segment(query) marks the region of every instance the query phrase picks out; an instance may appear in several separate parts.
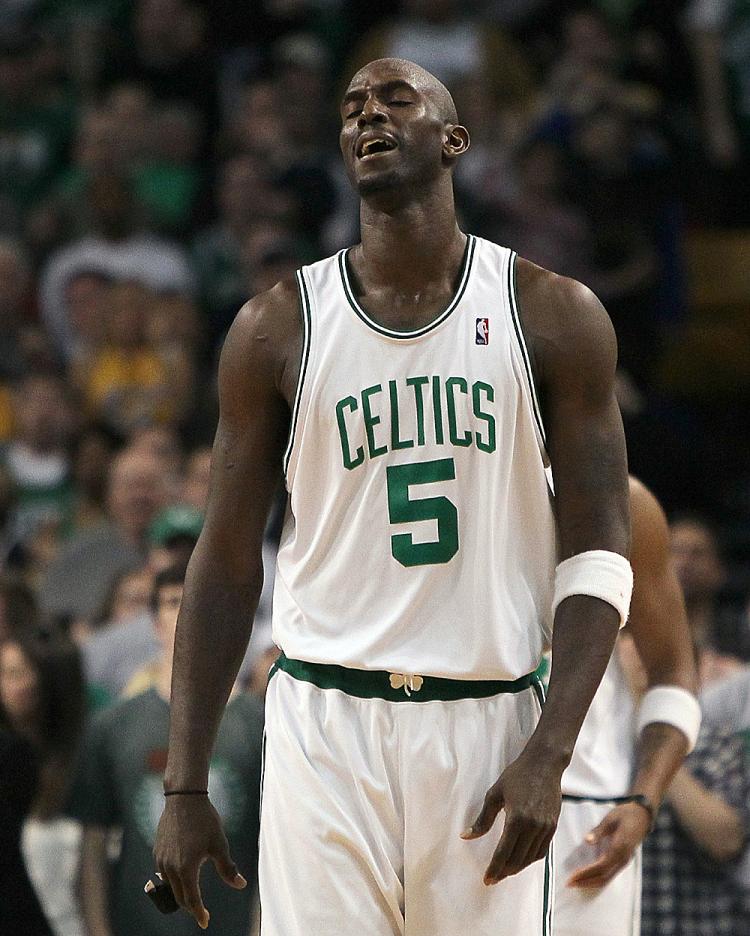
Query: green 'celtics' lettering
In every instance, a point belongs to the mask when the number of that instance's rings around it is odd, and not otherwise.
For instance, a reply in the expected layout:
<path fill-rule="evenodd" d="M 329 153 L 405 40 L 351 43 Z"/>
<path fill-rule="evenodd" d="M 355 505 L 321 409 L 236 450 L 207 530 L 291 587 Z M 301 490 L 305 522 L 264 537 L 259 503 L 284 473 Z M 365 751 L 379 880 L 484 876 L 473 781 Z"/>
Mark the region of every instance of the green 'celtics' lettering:
<path fill-rule="evenodd" d="M 428 376 L 408 377 L 405 384 L 412 387 L 414 391 L 417 427 L 417 445 L 422 447 L 425 443 L 424 406 L 423 395 L 423 386 L 429 383 Z"/>
<path fill-rule="evenodd" d="M 444 441 L 443 428 L 442 411 L 441 394 L 440 377 L 434 375 L 432 380 L 433 392 L 433 404 L 434 420 L 435 440 L 436 444 L 441 445 Z"/>
<path fill-rule="evenodd" d="M 372 413 L 370 401 L 370 397 L 378 393 L 382 393 L 382 385 L 376 384 L 363 390 L 361 394 L 365 428 L 367 439 L 369 456 L 371 459 L 388 452 L 387 446 L 377 446 L 374 433 L 374 427 L 381 422 L 380 416 Z"/>
<path fill-rule="evenodd" d="M 414 446 L 414 441 L 410 439 L 403 440 L 400 438 L 397 384 L 395 380 L 389 380 L 390 415 L 391 417 L 391 450 L 396 450 L 410 448 Z"/>
<path fill-rule="evenodd" d="M 336 415 L 340 438 L 344 465 L 346 469 L 351 470 L 359 465 L 363 463 L 365 456 L 363 446 L 358 447 L 354 458 L 351 457 L 348 435 L 344 413 L 345 408 L 354 413 L 358 408 L 357 401 L 352 395 L 339 401 L 336 406 Z"/>
<path fill-rule="evenodd" d="M 344 469 L 351 470 L 386 453 L 437 445 L 466 449 L 472 446 L 484 453 L 495 453 L 497 445 L 497 417 L 495 408 L 496 390 L 489 382 L 478 380 L 471 382 L 464 376 L 421 375 L 387 380 L 387 396 L 384 390 L 386 381 L 364 388 L 357 394 L 347 396 L 336 402 L 335 411 Z"/>
<path fill-rule="evenodd" d="M 476 445 L 482 451 L 492 454 L 496 449 L 496 423 L 493 415 L 482 411 L 482 403 L 480 395 L 483 391 L 488 403 L 494 403 L 494 388 L 490 385 L 481 381 L 473 383 L 472 392 L 473 412 L 476 418 L 485 421 L 487 425 L 487 437 L 485 441 L 479 431 L 475 435 Z"/>
<path fill-rule="evenodd" d="M 446 382 L 446 387 L 449 433 L 450 439 L 453 445 L 465 447 L 470 446 L 472 441 L 472 433 L 467 429 L 462 436 L 458 435 L 457 421 L 456 416 L 456 404 L 454 392 L 454 388 L 458 388 L 464 395 L 468 395 L 468 384 L 465 378 L 459 377 L 450 377 Z"/>

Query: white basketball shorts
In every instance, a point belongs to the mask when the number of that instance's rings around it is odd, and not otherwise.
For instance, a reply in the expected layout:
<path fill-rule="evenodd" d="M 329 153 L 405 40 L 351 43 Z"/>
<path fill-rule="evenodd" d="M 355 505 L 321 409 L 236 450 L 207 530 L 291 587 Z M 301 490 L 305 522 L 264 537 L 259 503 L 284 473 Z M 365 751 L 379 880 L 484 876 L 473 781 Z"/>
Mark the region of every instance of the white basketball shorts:
<path fill-rule="evenodd" d="M 540 717 L 540 689 L 529 681 L 525 688 L 481 698 L 445 699 L 445 683 L 472 687 L 478 684 L 302 664 L 281 658 L 281 668 L 272 675 L 267 692 L 265 761 L 262 796 L 259 874 L 262 936 L 460 936 L 549 936 L 551 929 L 552 856 L 491 887 L 481 880 L 502 832 L 502 812 L 489 834 L 475 841 L 463 841 L 459 835 L 475 820 L 489 788 L 521 751 Z"/>

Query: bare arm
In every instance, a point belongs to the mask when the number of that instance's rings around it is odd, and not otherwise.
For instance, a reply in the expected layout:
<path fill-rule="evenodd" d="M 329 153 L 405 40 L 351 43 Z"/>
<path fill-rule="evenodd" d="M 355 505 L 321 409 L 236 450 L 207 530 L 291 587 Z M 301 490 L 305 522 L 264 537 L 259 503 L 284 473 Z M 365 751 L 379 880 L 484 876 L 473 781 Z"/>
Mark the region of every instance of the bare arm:
<path fill-rule="evenodd" d="M 209 499 L 204 527 L 190 562 L 176 634 L 172 682 L 169 754 L 164 786 L 167 790 L 206 790 L 210 757 L 219 723 L 245 651 L 262 586 L 262 541 L 271 503 L 281 476 L 282 457 L 288 431 L 289 409 L 286 396 L 297 360 L 298 317 L 296 293 L 291 285 L 284 284 L 245 305 L 231 328 L 222 353 L 219 371 L 220 418 L 214 445 Z M 177 899 L 204 927 L 209 921 L 197 887 L 200 864 L 210 856 L 228 884 L 245 886 L 232 861 L 215 813 L 203 796 L 175 796 L 168 797 L 154 850 L 158 868 L 167 876 Z"/>
<path fill-rule="evenodd" d="M 106 849 L 108 830 L 104 827 L 85 825 L 82 834 L 79 875 L 80 900 L 83 918 L 88 936 L 111 936 L 108 905 L 108 863 Z"/>
<path fill-rule="evenodd" d="M 682 827 L 695 842 L 716 861 L 723 862 L 733 859 L 741 852 L 745 839 L 745 830 L 740 813 L 719 796 L 707 789 L 684 768 L 677 772 L 668 794 L 669 802 Z"/>
<path fill-rule="evenodd" d="M 611 323 L 597 299 L 581 284 L 553 275 L 525 261 L 519 261 L 518 280 L 521 313 L 539 387 L 556 490 L 556 510 L 561 560 L 587 550 L 599 549 L 629 555 L 629 508 L 624 433 L 614 393 L 616 342 Z M 545 854 L 557 823 L 561 803 L 560 778 L 570 759 L 581 724 L 606 667 L 619 627 L 619 613 L 605 601 L 577 594 L 561 602 L 556 613 L 548 698 L 539 722 L 524 751 L 488 793 L 482 812 L 468 837 L 485 834 L 501 807 L 507 814 L 502 838 L 484 878 L 490 884 L 518 871 Z"/>
<path fill-rule="evenodd" d="M 640 483 L 630 478 L 632 529 L 631 560 L 634 572 L 634 587 L 628 628 L 646 673 L 648 687 L 659 685 L 674 685 L 695 693 L 696 678 L 692 646 L 682 594 L 670 560 L 668 523 L 654 496 Z M 623 804 L 613 809 L 589 835 L 589 842 L 607 842 L 604 852 L 590 865 L 577 869 L 568 882 L 573 886 L 602 887 L 623 869 L 649 831 L 650 815 L 638 804 Z M 636 770 L 631 786 L 631 794 L 644 794 L 657 809 L 687 752 L 687 739 L 683 733 L 671 725 L 656 722 L 646 725 L 636 743 Z"/>

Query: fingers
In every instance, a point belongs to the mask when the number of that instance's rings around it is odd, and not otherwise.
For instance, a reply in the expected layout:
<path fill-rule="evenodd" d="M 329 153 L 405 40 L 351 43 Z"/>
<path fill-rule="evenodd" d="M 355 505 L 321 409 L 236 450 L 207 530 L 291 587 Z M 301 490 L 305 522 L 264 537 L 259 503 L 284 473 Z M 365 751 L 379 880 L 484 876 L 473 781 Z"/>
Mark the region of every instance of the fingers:
<path fill-rule="evenodd" d="M 615 877 L 629 862 L 631 855 L 631 851 L 623 847 L 609 849 L 593 862 L 576 870 L 567 881 L 567 885 L 571 887 L 602 887 Z"/>
<path fill-rule="evenodd" d="M 588 844 L 595 844 L 601 841 L 602 839 L 611 835 L 615 832 L 618 826 L 618 818 L 615 811 L 607 814 L 599 824 L 586 835 L 585 840 Z"/>
<path fill-rule="evenodd" d="M 199 873 L 200 865 L 190 868 L 186 868 L 181 871 L 164 866 L 160 868 L 160 872 L 168 881 L 172 889 L 176 902 L 184 909 L 193 915 L 199 926 L 203 929 L 207 928 L 210 916 L 202 901 L 199 883 Z"/>
<path fill-rule="evenodd" d="M 484 835 L 490 830 L 500 810 L 503 806 L 503 796 L 493 788 L 486 794 L 482 808 L 477 818 L 471 827 L 466 830 L 460 835 L 462 839 L 469 840 L 475 839 Z"/>
<path fill-rule="evenodd" d="M 218 873 L 225 883 L 234 888 L 239 890 L 244 889 L 247 885 L 247 881 L 239 871 L 231 856 L 227 847 L 221 854 L 211 856 Z"/>
<path fill-rule="evenodd" d="M 617 869 L 613 868 L 612 862 L 609 856 L 605 855 L 590 864 L 577 869 L 571 876 L 567 882 L 567 886 L 574 887 L 598 887 L 602 886 L 612 878 Z"/>
<path fill-rule="evenodd" d="M 182 878 L 183 891 L 184 901 L 183 906 L 195 919 L 199 926 L 205 930 L 208 926 L 210 916 L 203 903 L 199 883 L 199 867 L 187 871 Z"/>
<path fill-rule="evenodd" d="M 507 877 L 517 874 L 534 862 L 541 859 L 546 854 L 555 831 L 555 824 L 541 821 L 516 819 L 509 817 L 499 843 L 484 876 L 484 884 L 489 885 L 497 883 Z"/>

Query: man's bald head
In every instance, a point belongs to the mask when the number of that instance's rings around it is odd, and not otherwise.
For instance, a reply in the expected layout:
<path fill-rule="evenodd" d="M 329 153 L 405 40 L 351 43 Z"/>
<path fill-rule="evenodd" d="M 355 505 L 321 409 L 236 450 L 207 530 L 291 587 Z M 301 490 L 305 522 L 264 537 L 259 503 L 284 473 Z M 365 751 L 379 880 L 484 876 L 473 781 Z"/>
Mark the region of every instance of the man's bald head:
<path fill-rule="evenodd" d="M 385 83 L 397 80 L 405 81 L 431 100 L 440 116 L 446 123 L 458 124 L 458 116 L 452 96 L 443 83 L 421 66 L 411 61 L 397 58 L 383 58 L 372 61 L 358 70 L 351 80 L 347 89 L 347 94 L 353 89 L 372 83 Z"/>

